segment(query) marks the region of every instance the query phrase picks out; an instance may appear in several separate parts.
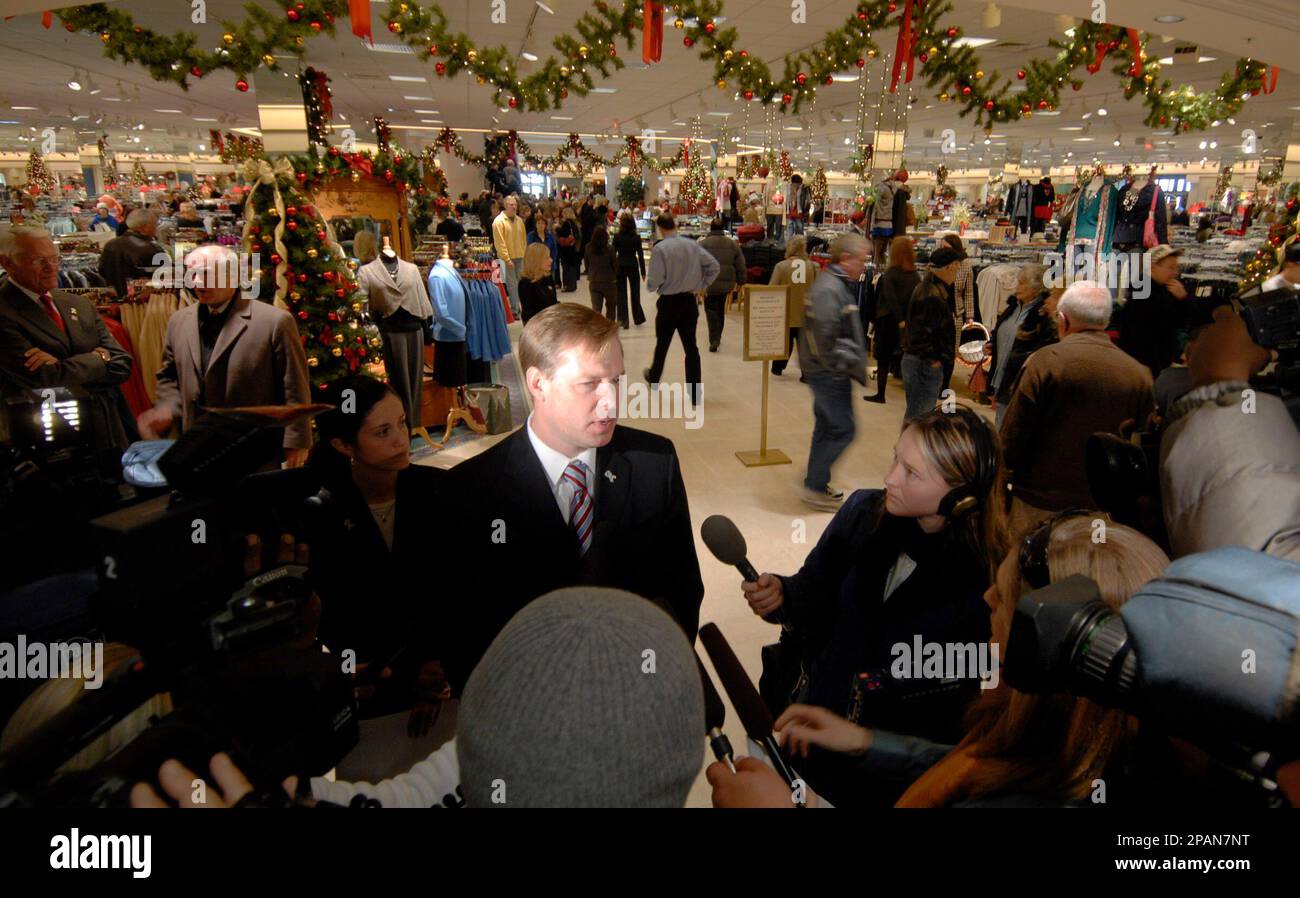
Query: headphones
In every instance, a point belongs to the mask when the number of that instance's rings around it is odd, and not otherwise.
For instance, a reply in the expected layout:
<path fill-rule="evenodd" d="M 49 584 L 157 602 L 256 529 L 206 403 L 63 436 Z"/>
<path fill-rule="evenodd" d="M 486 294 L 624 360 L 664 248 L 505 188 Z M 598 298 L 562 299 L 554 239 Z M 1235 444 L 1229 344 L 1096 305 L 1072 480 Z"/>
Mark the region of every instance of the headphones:
<path fill-rule="evenodd" d="M 978 509 L 995 484 L 997 451 L 996 437 L 990 425 L 976 412 L 965 406 L 958 406 L 954 413 L 965 420 L 975 445 L 977 465 L 977 473 L 973 482 L 954 487 L 940 501 L 937 513 L 949 518 L 962 517 Z"/>

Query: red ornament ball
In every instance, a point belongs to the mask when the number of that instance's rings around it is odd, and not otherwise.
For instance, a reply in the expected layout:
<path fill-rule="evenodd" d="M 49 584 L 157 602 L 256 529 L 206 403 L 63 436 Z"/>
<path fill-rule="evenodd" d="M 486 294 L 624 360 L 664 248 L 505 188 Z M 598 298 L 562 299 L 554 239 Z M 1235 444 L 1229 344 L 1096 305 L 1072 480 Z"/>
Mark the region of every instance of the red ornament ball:
<path fill-rule="evenodd" d="M 1073 91 L 1077 91 L 1081 90 L 1082 86 L 1082 82 L 1076 82 L 1072 83 L 1072 87 Z"/>
<path fill-rule="evenodd" d="M 296 179 L 301 183 L 306 183 L 308 178 L 307 173 L 303 172 L 298 172 L 296 175 Z"/>
<path fill-rule="evenodd" d="M 991 111 L 995 108 L 995 104 L 993 100 L 987 100 L 984 105 L 984 109 Z"/>
<path fill-rule="evenodd" d="M 333 24 L 335 20 L 334 14 L 327 12 L 325 16 L 327 23 Z"/>
<path fill-rule="evenodd" d="M 331 282 L 335 279 L 336 275 L 333 271 L 325 271 L 322 276 L 327 282 Z"/>
<path fill-rule="evenodd" d="M 339 319 L 337 313 L 333 312 L 329 312 L 327 315 L 327 319 L 332 322 L 337 322 Z"/>
<path fill-rule="evenodd" d="M 259 235 L 261 230 L 259 225 L 254 224 L 250 228 L 250 234 L 255 235 Z"/>
<path fill-rule="evenodd" d="M 399 166 L 402 162 L 402 156 L 394 154 L 394 164 Z"/>
<path fill-rule="evenodd" d="M 508 104 L 511 109 L 518 109 L 518 100 L 514 97 L 509 97 Z"/>
<path fill-rule="evenodd" d="M 972 92 L 971 86 L 964 86 L 960 89 L 963 96 L 970 96 Z"/>
<path fill-rule="evenodd" d="M 802 86 L 806 84 L 808 77 L 806 73 L 801 72 L 797 74 L 796 79 L 797 83 Z"/>
<path fill-rule="evenodd" d="M 341 299 L 345 298 L 347 294 L 346 290 L 340 287 L 334 291 L 337 298 Z"/>
<path fill-rule="evenodd" d="M 690 48 L 694 45 L 694 40 L 688 36 L 683 38 L 683 43 L 686 48 Z"/>
<path fill-rule="evenodd" d="M 1049 108 L 1049 102 L 1045 99 L 1043 99 L 1038 102 L 1038 108 L 1041 110 L 1045 110 Z"/>
<path fill-rule="evenodd" d="M 271 263 L 278 266 L 283 260 L 279 254 L 271 254 L 270 259 Z"/>
<path fill-rule="evenodd" d="M 754 94 L 752 90 L 747 90 L 744 92 L 744 96 L 747 101 L 752 101 Z"/>
<path fill-rule="evenodd" d="M 958 34 L 958 29 L 955 27 L 948 28 L 946 33 L 949 38 L 956 38 Z"/>
<path fill-rule="evenodd" d="M 73 23 L 69 22 L 65 22 L 64 25 L 65 30 L 69 32 L 76 32 L 76 27 Z"/>
<path fill-rule="evenodd" d="M 742 50 L 739 54 L 741 58 L 748 58 L 749 54 L 748 54 L 747 50 Z"/>
<path fill-rule="evenodd" d="M 249 89 L 249 83 L 245 80 L 241 78 L 236 81 L 235 85 L 237 89 L 241 92 L 247 92 Z"/>
<path fill-rule="evenodd" d="M 441 76 L 445 75 L 446 69 L 446 65 L 442 62 L 438 62 L 435 66 L 435 70 L 437 75 Z"/>
<path fill-rule="evenodd" d="M 300 13 L 295 9 L 290 9 L 286 11 L 286 16 L 290 21 L 295 22 L 300 19 Z"/>
<path fill-rule="evenodd" d="M 866 63 L 866 59 L 860 58 L 856 60 L 856 64 L 859 69 L 864 68 Z"/>
<path fill-rule="evenodd" d="M 386 170 L 384 173 L 385 180 L 391 183 L 394 179 L 394 173 L 390 170 Z"/>
<path fill-rule="evenodd" d="M 569 95 L 569 92 L 567 88 L 563 88 L 561 92 L 561 99 L 567 99 Z"/>
<path fill-rule="evenodd" d="M 925 64 L 929 58 L 927 53 L 922 53 L 919 55 L 919 59 L 922 64 Z"/>
<path fill-rule="evenodd" d="M 400 26 L 396 21 L 393 21 L 388 23 L 387 27 L 390 32 L 397 33 L 397 31 Z"/>
<path fill-rule="evenodd" d="M 791 103 L 793 98 L 791 94 L 785 93 L 782 97 L 782 103 L 787 104 Z"/>
<path fill-rule="evenodd" d="M 1025 70 L 1021 69 L 1016 72 L 1016 76 L 1018 80 L 1024 80 L 1028 74 Z"/>
<path fill-rule="evenodd" d="M 327 239 L 327 232 L 323 230 L 319 230 L 315 233 L 318 240 L 323 241 Z"/>
<path fill-rule="evenodd" d="M 331 146 L 328 151 L 330 156 L 338 157 L 340 152 L 338 147 Z"/>
<path fill-rule="evenodd" d="M 834 82 L 833 76 L 827 76 L 824 82 L 825 85 L 832 85 Z"/>
<path fill-rule="evenodd" d="M 290 221 L 286 222 L 286 228 L 292 232 L 296 232 L 298 225 L 296 221 Z"/>
<path fill-rule="evenodd" d="M 201 78 L 203 75 L 203 71 L 200 66 L 194 65 L 196 66 L 191 67 L 190 72 L 191 75 L 196 78 Z"/>
<path fill-rule="evenodd" d="M 309 316 L 307 310 L 303 310 L 297 313 L 300 320 L 306 321 Z"/>
<path fill-rule="evenodd" d="M 295 206 L 288 206 L 285 210 L 286 214 L 291 217 L 296 215 L 298 211 Z"/>
<path fill-rule="evenodd" d="M 716 29 L 716 25 L 712 22 L 708 22 L 705 26 L 705 31 L 710 34 L 714 33 Z"/>
<path fill-rule="evenodd" d="M 889 13 L 894 13 L 897 9 L 897 3 L 890 0 L 887 8 Z"/>
<path fill-rule="evenodd" d="M 1286 202 L 1286 207 L 1288 211 L 1294 211 L 1299 203 L 1294 197 Z"/>
<path fill-rule="evenodd" d="M 861 11 L 857 13 L 857 18 L 861 21 L 866 21 L 868 17 L 865 12 Z"/>
<path fill-rule="evenodd" d="M 296 281 L 300 284 L 304 284 L 307 282 L 308 278 L 307 274 L 303 273 L 299 273 L 296 277 Z"/>

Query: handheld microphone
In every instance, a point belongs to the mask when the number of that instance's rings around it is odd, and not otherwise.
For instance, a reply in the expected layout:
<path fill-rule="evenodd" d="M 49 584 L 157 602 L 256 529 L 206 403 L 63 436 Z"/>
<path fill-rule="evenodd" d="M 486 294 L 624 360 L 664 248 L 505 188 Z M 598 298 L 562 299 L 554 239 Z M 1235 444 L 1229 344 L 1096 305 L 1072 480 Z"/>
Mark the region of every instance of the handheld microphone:
<path fill-rule="evenodd" d="M 725 707 L 710 677 L 697 654 L 696 657 L 703 689 L 706 731 L 710 746 L 717 760 L 725 762 L 732 773 L 736 773 L 733 750 L 727 736 L 722 733 L 721 729 L 725 721 Z"/>
<path fill-rule="evenodd" d="M 701 526 L 701 537 L 710 551 L 719 561 L 736 567 L 747 582 L 754 582 L 758 580 L 759 574 L 746 558 L 747 548 L 744 537 L 731 519 L 721 515 L 713 515 L 704 520 Z"/>
<path fill-rule="evenodd" d="M 700 628 L 699 636 L 728 695 L 749 737 L 762 746 L 773 766 L 792 790 L 796 789 L 797 776 L 784 758 L 773 734 L 774 723 L 769 711 L 727 642 L 715 624 L 709 623 Z M 799 807 L 806 805 L 800 800 Z"/>

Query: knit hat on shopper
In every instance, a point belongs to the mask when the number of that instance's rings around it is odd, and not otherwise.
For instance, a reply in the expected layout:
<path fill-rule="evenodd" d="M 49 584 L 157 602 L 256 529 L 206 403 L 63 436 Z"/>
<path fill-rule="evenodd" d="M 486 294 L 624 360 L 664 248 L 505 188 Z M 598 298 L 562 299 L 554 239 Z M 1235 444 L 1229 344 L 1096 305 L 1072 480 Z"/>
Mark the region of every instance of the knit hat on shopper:
<path fill-rule="evenodd" d="M 627 591 L 594 587 L 558 589 L 533 601 L 512 618 L 488 649 L 466 683 L 459 712 L 457 747 L 463 794 L 468 807 L 682 807 L 704 760 L 704 717 L 702 688 L 694 653 L 678 623 L 658 606 Z"/>

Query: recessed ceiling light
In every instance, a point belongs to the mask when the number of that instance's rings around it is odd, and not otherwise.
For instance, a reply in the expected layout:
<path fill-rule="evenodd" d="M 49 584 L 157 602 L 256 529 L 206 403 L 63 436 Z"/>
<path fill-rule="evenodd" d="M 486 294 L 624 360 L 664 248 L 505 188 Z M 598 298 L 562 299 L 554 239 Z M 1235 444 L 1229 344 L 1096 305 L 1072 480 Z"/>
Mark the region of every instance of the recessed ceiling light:
<path fill-rule="evenodd" d="M 423 76 L 393 75 L 388 75 L 389 79 L 396 82 L 427 83 L 427 79 Z"/>
<path fill-rule="evenodd" d="M 785 126 L 783 130 L 787 131 L 791 131 L 800 132 L 803 130 L 801 126 Z"/>
<path fill-rule="evenodd" d="M 216 118 L 206 117 L 196 117 L 193 121 L 200 122 L 215 122 L 219 120 Z"/>
<path fill-rule="evenodd" d="M 108 102 L 121 102 L 121 98 L 117 97 L 102 97 L 101 99 Z"/>
<path fill-rule="evenodd" d="M 1201 63 L 1216 61 L 1217 57 L 1205 56 L 1201 56 L 1198 58 L 1198 62 Z"/>
<path fill-rule="evenodd" d="M 1174 24 L 1184 22 L 1184 17 L 1179 15 L 1160 15 L 1155 17 L 1155 21 L 1162 24 Z"/>
<path fill-rule="evenodd" d="M 1096 112 L 1098 116 L 1105 116 L 1109 113 L 1106 108 L 1102 107 L 1103 108 L 1098 108 Z"/>
<path fill-rule="evenodd" d="M 11 106 L 11 110 L 34 110 L 38 107 L 28 106 Z"/>
<path fill-rule="evenodd" d="M 709 112 L 708 115 L 713 116 L 726 117 L 731 115 L 731 112 Z"/>
<path fill-rule="evenodd" d="M 433 101 L 434 98 L 430 96 L 416 96 L 404 95 L 403 99 L 407 100 L 418 101 Z"/>
<path fill-rule="evenodd" d="M 553 120 L 568 121 L 572 121 L 574 117 L 566 116 L 562 116 L 552 115 L 551 118 Z"/>
<path fill-rule="evenodd" d="M 538 60 L 538 57 L 534 54 L 530 52 L 525 52 L 521 54 L 522 58 L 531 62 L 534 62 Z"/>
<path fill-rule="evenodd" d="M 997 39 L 990 38 L 968 37 L 962 37 L 952 42 L 952 46 L 959 47 L 967 47 L 976 48 L 990 44 L 995 43 Z"/>
<path fill-rule="evenodd" d="M 1085 129 L 1081 126 L 1063 126 L 1058 129 L 1064 131 L 1081 131 Z"/>
<path fill-rule="evenodd" d="M 859 76 L 848 74 L 840 74 L 832 76 L 832 81 L 844 83 L 855 82 L 859 80 Z"/>
<path fill-rule="evenodd" d="M 418 109 L 414 109 L 413 112 L 417 114 L 421 114 L 432 115 L 440 114 L 439 110 Z"/>
<path fill-rule="evenodd" d="M 1174 61 L 1172 56 L 1167 57 L 1162 57 L 1157 61 L 1162 65 L 1173 65 Z"/>
<path fill-rule="evenodd" d="M 1074 138 L 1074 142 L 1091 142 L 1095 140 L 1095 138 L 1087 137 L 1081 137 L 1079 138 Z"/>
<path fill-rule="evenodd" d="M 155 109 L 154 111 L 158 113 L 181 114 L 182 111 L 177 109 Z"/>
<path fill-rule="evenodd" d="M 597 87 L 593 88 L 591 92 L 600 93 L 611 94 L 616 92 L 617 88 Z"/>
<path fill-rule="evenodd" d="M 551 15 L 555 14 L 553 10 L 548 6 L 540 0 L 537 0 L 536 5 L 544 11 Z"/>
<path fill-rule="evenodd" d="M 443 120 L 422 119 L 421 122 L 424 124 L 444 124 Z"/>

